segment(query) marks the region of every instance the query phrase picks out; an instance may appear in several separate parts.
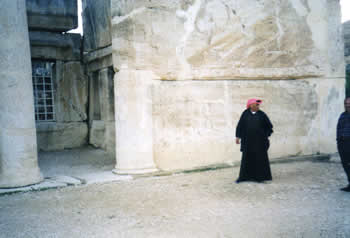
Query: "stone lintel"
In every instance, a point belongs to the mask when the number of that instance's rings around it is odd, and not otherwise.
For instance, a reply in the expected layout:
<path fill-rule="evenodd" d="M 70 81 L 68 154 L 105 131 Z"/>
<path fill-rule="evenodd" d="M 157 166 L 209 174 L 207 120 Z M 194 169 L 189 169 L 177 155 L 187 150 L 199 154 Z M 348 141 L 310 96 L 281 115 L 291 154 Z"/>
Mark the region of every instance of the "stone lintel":
<path fill-rule="evenodd" d="M 73 49 L 69 48 L 59 48 L 51 46 L 31 46 L 31 57 L 36 59 L 40 59 L 47 60 L 47 59 L 52 60 L 73 61 L 80 61 L 80 52 L 76 50 L 74 51 Z"/>
<path fill-rule="evenodd" d="M 64 34 L 51 32 L 35 31 L 31 31 L 29 32 L 30 44 L 33 46 L 51 46 L 61 48 L 73 48 L 80 49 L 81 45 L 81 35 L 76 33 L 68 33 Z"/>
<path fill-rule="evenodd" d="M 57 0 L 53 1 L 33 0 L 26 0 L 26 7 L 28 18 L 28 23 L 29 29 L 56 31 L 66 31 L 77 28 L 78 24 L 77 1 L 69 0 Z"/>
<path fill-rule="evenodd" d="M 67 61 L 80 61 L 81 35 L 79 34 L 75 34 L 71 33 L 65 34 L 49 32 L 31 31 L 30 30 L 29 34 L 31 49 L 31 58 L 48 59 L 53 59 Z"/>
<path fill-rule="evenodd" d="M 57 16 L 35 15 L 28 15 L 28 19 L 29 27 L 30 30 L 47 30 L 59 32 L 65 32 L 74 29 L 78 27 L 78 22 L 76 17 L 62 16 Z"/>
<path fill-rule="evenodd" d="M 93 61 L 95 61 L 99 59 L 103 58 L 112 54 L 112 47 L 110 44 L 109 46 L 92 51 L 89 52 L 84 54 L 84 63 L 89 63 Z"/>
<path fill-rule="evenodd" d="M 89 73 L 90 72 L 94 72 L 95 71 L 113 66 L 112 53 L 112 46 L 108 46 L 108 47 L 103 48 L 93 51 L 84 54 L 83 59 L 84 63 L 88 65 L 87 69 Z"/>

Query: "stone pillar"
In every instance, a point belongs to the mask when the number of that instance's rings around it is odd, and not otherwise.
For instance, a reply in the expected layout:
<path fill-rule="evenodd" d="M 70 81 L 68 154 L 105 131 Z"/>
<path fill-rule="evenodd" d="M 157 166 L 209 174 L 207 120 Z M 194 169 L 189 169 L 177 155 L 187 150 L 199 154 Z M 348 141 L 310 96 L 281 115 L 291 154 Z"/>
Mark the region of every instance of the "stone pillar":
<path fill-rule="evenodd" d="M 148 173 L 157 171 L 153 159 L 152 104 L 151 82 L 153 74 L 149 71 L 122 69 L 114 75 L 115 95 L 115 109 L 116 131 L 116 169 L 113 171 L 118 174 L 137 174 Z"/>
<path fill-rule="evenodd" d="M 31 66 L 29 42 L 25 0 L 2 0 L 0 3 L 0 100 L 0 188 L 24 186 L 37 183 L 43 180 L 38 166 L 36 133 L 34 115 L 34 104 L 31 73 Z"/>
<path fill-rule="evenodd" d="M 114 94 L 113 71 L 112 67 L 104 68 L 104 69 L 100 70 L 99 75 L 100 85 L 100 89 L 102 93 L 100 94 L 101 110 L 101 120 L 104 121 L 105 128 L 104 139 L 104 148 L 106 149 L 107 153 L 111 155 L 111 156 L 115 156 L 115 134 L 114 99 Z"/>

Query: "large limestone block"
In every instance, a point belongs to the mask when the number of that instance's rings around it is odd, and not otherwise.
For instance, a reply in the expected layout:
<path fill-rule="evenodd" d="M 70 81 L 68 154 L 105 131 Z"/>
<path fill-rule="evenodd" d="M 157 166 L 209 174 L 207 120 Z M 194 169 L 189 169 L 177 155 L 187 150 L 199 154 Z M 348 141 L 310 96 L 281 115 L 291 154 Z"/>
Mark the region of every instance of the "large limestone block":
<path fill-rule="evenodd" d="M 31 46 L 48 46 L 60 48 L 71 48 L 72 50 L 76 50 L 80 52 L 81 42 L 81 36 L 80 34 L 70 33 L 63 34 L 52 32 L 34 31 L 30 31 L 29 33 L 29 37 Z"/>
<path fill-rule="evenodd" d="M 37 161 L 36 134 L 34 116 L 34 104 L 32 84 L 28 29 L 24 0 L 2 0 L 0 3 L 0 187 L 13 187 L 24 186 L 40 182 L 42 179 Z"/>
<path fill-rule="evenodd" d="M 77 1 L 73 0 L 26 0 L 26 4 L 28 17 L 28 24 L 30 29 L 39 30 L 59 31 L 60 32 L 67 31 L 78 27 L 77 5 Z"/>
<path fill-rule="evenodd" d="M 342 46 L 339 1 L 293 0 L 272 1 L 268 0 L 232 0 L 154 1 L 142 0 L 126 1 L 112 0 L 112 39 L 114 67 L 118 70 L 123 66 L 135 69 L 151 70 L 163 79 L 223 79 L 244 78 L 267 79 L 276 78 L 280 79 L 322 76 L 335 77 L 344 77 L 343 62 L 339 55 L 339 51 Z"/>
<path fill-rule="evenodd" d="M 111 0 L 83 0 L 83 17 L 84 39 L 84 50 L 88 51 L 92 51 L 98 49 L 111 45 Z"/>
<path fill-rule="evenodd" d="M 154 84 L 153 111 L 153 134 L 155 162 L 159 169 L 166 170 L 172 170 L 197 167 L 221 163 L 231 163 L 240 161 L 241 157 L 239 146 L 235 145 L 235 129 L 240 116 L 245 108 L 246 99 L 254 97 L 261 98 L 263 102 L 261 109 L 267 113 L 274 126 L 274 132 L 271 138 L 271 147 L 269 151 L 271 158 L 298 155 L 307 155 L 319 153 L 331 153 L 336 152 L 335 138 L 336 124 L 339 115 L 342 110 L 342 100 L 344 96 L 344 80 L 323 80 L 322 84 L 318 84 L 319 79 L 304 80 L 266 81 L 257 80 L 251 81 L 242 80 L 238 81 L 163 81 Z"/>
<path fill-rule="evenodd" d="M 57 121 L 62 122 L 66 122 L 85 121 L 87 118 L 87 100 L 88 84 L 87 77 L 85 77 L 83 68 L 80 62 L 70 62 L 62 64 L 62 74 L 59 78 L 57 85 L 57 97 L 58 101 L 57 106 L 58 110 L 56 114 Z"/>
<path fill-rule="evenodd" d="M 88 130 L 87 123 L 83 122 L 74 122 L 70 123 L 43 123 L 37 124 L 37 131 L 38 149 L 44 151 L 57 151 L 66 149 L 70 149 L 80 147 L 87 144 Z"/>
<path fill-rule="evenodd" d="M 341 10 L 340 5 L 338 0 L 327 0 L 327 7 L 326 5 L 327 10 L 328 34 L 328 40 L 325 45 L 328 53 L 328 66 L 326 76 L 329 77 L 341 77 L 341 78 L 345 77 L 345 72 L 344 67 L 345 69 L 344 58 L 344 49 L 343 28 L 341 22 Z M 312 0 L 310 5 L 319 5 L 319 1 Z M 317 35 L 315 32 L 321 30 L 321 28 L 317 29 L 317 28 L 313 30 L 313 35 Z"/>
<path fill-rule="evenodd" d="M 31 31 L 30 30 L 29 34 L 31 49 L 31 57 L 37 59 L 52 59 L 68 61 L 80 61 L 81 55 L 81 35 L 79 34 L 70 33 L 62 34 L 53 32 Z"/>

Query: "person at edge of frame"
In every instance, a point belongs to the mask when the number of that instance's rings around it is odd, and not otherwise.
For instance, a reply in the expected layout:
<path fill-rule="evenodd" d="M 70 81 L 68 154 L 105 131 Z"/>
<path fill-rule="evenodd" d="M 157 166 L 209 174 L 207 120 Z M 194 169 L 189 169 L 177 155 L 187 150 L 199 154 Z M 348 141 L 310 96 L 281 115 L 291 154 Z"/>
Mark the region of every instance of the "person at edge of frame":
<path fill-rule="evenodd" d="M 245 181 L 263 182 L 272 180 L 270 165 L 267 151 L 268 151 L 270 145 L 268 137 L 270 137 L 273 132 L 273 126 L 268 117 L 264 112 L 259 109 L 262 100 L 253 98 L 248 100 L 246 105 L 247 109 L 243 111 L 236 128 L 236 144 L 240 144 L 240 150 L 242 153 L 241 165 L 238 179 L 235 181 L 238 183 Z"/>
<path fill-rule="evenodd" d="M 347 177 L 348 182 L 347 186 L 340 189 L 341 190 L 346 192 L 350 192 L 350 97 L 347 97 L 344 101 L 344 107 L 345 111 L 341 114 L 338 120 L 336 132 L 337 147 L 341 160 L 342 165 Z"/>

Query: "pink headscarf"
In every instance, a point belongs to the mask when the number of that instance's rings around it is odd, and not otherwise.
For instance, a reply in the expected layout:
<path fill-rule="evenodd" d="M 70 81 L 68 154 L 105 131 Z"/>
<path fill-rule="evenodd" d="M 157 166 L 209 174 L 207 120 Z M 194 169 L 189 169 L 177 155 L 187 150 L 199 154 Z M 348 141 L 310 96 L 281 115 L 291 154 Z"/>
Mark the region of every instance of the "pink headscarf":
<path fill-rule="evenodd" d="M 250 105 L 255 103 L 260 104 L 262 103 L 262 100 L 253 98 L 254 99 L 249 99 L 247 102 L 247 107 L 248 109 Z"/>

